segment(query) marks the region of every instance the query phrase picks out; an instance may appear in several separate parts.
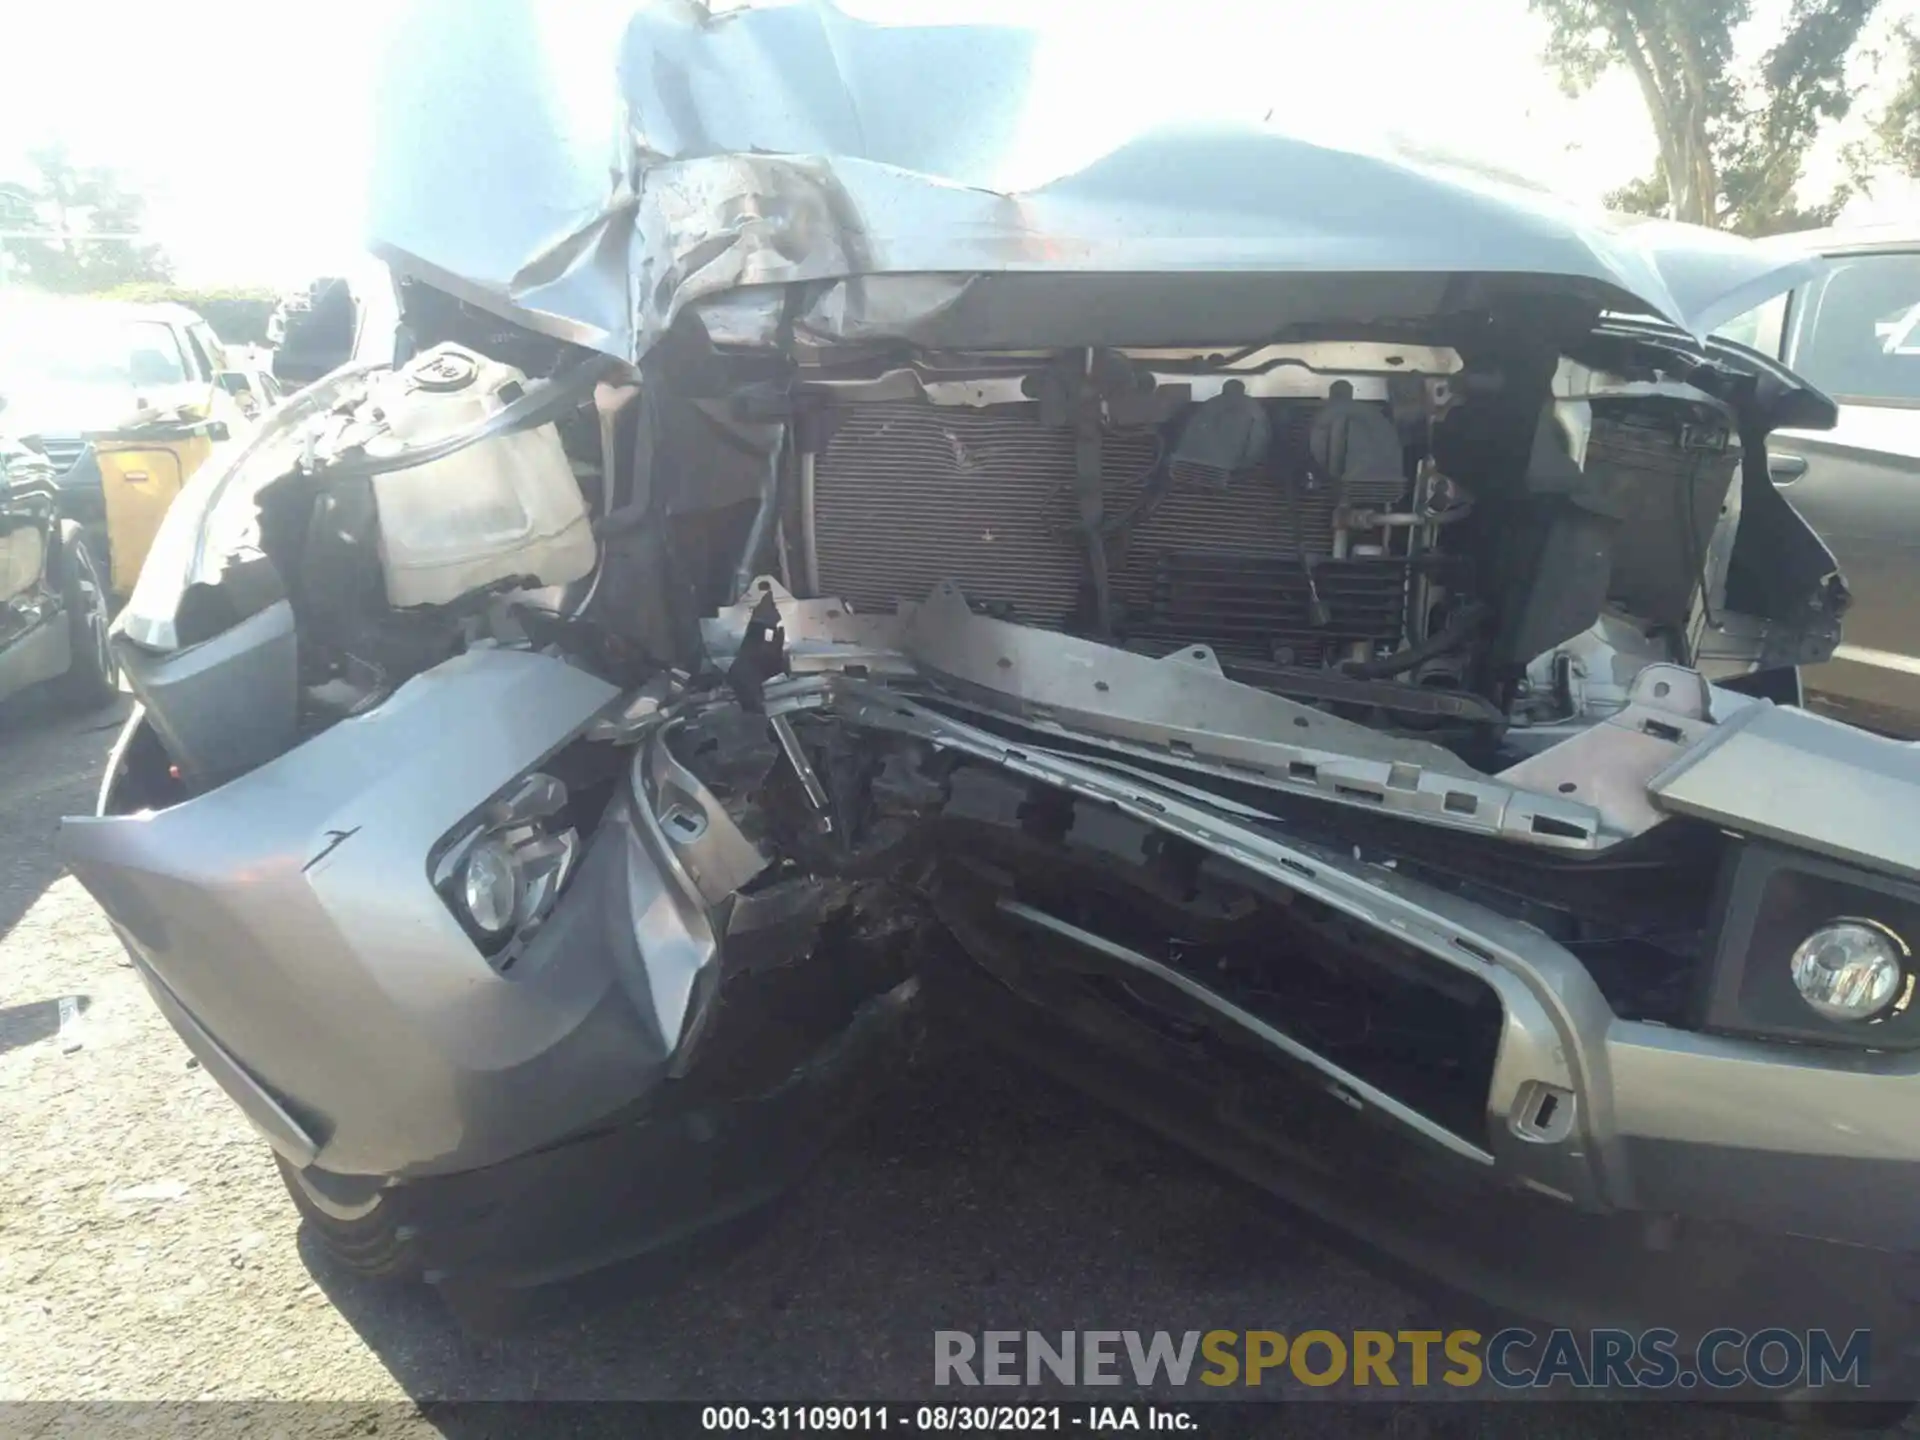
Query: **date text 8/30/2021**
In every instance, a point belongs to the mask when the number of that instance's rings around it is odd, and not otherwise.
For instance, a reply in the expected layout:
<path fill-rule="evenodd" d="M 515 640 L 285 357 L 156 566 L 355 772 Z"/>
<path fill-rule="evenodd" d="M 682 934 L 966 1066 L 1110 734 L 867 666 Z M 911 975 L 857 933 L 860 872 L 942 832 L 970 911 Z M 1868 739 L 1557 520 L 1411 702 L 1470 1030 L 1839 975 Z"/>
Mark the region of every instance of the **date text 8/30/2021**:
<path fill-rule="evenodd" d="M 1068 1405 L 870 1404 L 705 1406 L 700 1414 L 704 1431 L 890 1431 L 1072 1431 L 1107 1432 L 1133 1430 L 1178 1433 L 1195 1431 L 1200 1427 L 1190 1410 L 1149 1404 L 1102 1405 L 1083 1403 Z"/>

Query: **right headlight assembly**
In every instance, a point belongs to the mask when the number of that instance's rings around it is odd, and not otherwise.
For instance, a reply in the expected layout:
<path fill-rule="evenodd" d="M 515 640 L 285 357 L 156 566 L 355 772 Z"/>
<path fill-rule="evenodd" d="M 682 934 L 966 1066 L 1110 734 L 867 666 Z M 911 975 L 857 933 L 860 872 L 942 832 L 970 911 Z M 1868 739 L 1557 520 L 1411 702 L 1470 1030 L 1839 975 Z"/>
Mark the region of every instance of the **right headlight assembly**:
<path fill-rule="evenodd" d="M 582 845 L 577 830 L 562 820 L 569 799 L 565 785 L 553 776 L 538 771 L 523 777 L 492 801 L 442 849 L 431 873 L 434 886 L 496 969 L 504 972 L 517 956 L 518 944 L 532 934 L 549 915 L 574 866 Z"/>

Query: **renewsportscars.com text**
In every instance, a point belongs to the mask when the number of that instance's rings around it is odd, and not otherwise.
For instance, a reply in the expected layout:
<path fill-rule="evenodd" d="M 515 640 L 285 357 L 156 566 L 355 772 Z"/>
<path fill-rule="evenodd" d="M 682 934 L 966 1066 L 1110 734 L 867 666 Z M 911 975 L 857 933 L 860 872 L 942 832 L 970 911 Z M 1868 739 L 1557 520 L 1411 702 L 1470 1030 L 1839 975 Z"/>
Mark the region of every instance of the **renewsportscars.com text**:
<path fill-rule="evenodd" d="M 1692 1354 L 1684 1353 L 1674 1330 L 1531 1330 L 1510 1327 L 1487 1335 L 1474 1330 L 1238 1331 L 935 1331 L 934 1382 L 941 1386 L 1102 1385 L 1246 1387 L 1288 1384 L 1393 1388 L 1470 1387 L 1683 1390 L 1866 1388 L 1871 1382 L 1870 1332 L 1718 1329 L 1707 1333 Z"/>

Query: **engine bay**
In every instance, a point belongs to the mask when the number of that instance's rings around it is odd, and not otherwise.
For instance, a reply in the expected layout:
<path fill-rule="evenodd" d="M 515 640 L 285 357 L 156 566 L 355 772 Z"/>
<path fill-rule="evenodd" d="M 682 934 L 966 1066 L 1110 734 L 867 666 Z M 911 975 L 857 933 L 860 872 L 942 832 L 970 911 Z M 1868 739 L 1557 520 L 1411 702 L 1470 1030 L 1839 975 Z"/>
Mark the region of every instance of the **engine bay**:
<path fill-rule="evenodd" d="M 123 645 L 187 788 L 206 788 L 381 700 L 410 677 L 477 644 L 546 648 L 630 690 L 670 675 L 742 696 L 798 666 L 897 682 L 973 713 L 1180 768 L 1199 785 L 1237 781 L 1562 848 L 1599 849 L 1656 821 L 1630 794 L 1667 749 L 1701 735 L 1767 667 L 1750 632 L 1719 623 L 1744 597 L 1733 553 L 1753 468 L 1744 464 L 1756 379 L 1672 342 L 1592 328 L 1581 345 L 1316 338 L 1247 346 L 963 354 L 728 351 L 690 322 L 637 373 L 409 284 L 411 359 L 326 379 L 288 405 L 229 477 L 245 498 L 221 498 L 174 603 L 165 639 L 189 648 L 278 609 L 286 615 L 272 725 L 235 744 L 214 704 L 157 704 L 172 664 L 135 606 Z M 1636 756 L 1604 763 L 1568 746 L 1623 716 Z"/>
<path fill-rule="evenodd" d="M 1505 335 L 1311 335 L 1240 346 L 948 353 L 716 346 L 692 324 L 638 369 L 514 329 L 450 301 L 416 296 L 407 358 L 323 379 L 270 417 L 248 453 L 180 499 L 116 636 L 141 702 L 74 854 L 127 916 L 184 845 L 241 929 L 311 905 L 371 926 L 353 984 L 377 984 L 397 906 L 452 976 L 536 993 L 588 968 L 617 969 L 644 1037 L 614 1047 L 632 1061 L 759 1091 L 853 1016 L 947 989 L 938 1005 L 1050 1018 L 1148 1068 L 1214 1074 L 1225 1087 L 1294 1083 L 1474 1168 L 1501 1165 L 1567 1195 L 1589 1182 L 1555 1169 L 1582 1093 L 1555 1016 L 1576 992 L 1583 1035 L 1617 1020 L 1695 1031 L 1716 942 L 1716 897 L 1742 846 L 1708 816 L 1659 803 L 1663 776 L 1756 720 L 1833 603 L 1829 571 L 1798 560 L 1764 465 L 1768 381 L 1679 337 L 1588 321 L 1548 347 L 1525 325 Z M 221 817 L 241 817 L 279 868 L 222 869 Z M 315 1053 L 284 1093 L 329 1097 L 357 1070 Z M 339 1163 L 382 1173 L 411 1163 L 378 1124 Z M 190 997 L 236 1030 L 252 1012 L 224 981 Z M 772 1052 L 742 1013 L 814 1018 Z"/>

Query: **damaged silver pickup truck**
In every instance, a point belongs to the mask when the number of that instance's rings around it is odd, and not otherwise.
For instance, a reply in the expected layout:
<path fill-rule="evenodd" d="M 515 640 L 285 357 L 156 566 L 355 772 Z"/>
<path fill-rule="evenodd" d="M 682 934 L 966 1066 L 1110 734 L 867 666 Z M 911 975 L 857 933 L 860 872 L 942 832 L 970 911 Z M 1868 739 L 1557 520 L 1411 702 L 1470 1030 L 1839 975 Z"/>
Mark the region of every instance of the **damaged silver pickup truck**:
<path fill-rule="evenodd" d="M 95 815 L 66 822 L 63 854 L 112 919 L 166 1016 L 274 1149 L 300 1211 L 349 1266 L 478 1295 L 534 1285 L 683 1240 L 753 1213 L 818 1155 L 861 1095 L 898 1074 L 908 1023 L 968 1022 L 1410 1266 L 1519 1312 L 1570 1322 L 1907 1324 L 1920 1240 L 1920 1013 L 1908 937 L 1920 936 L 1916 752 L 1796 709 L 1796 668 L 1831 653 L 1847 598 L 1829 555 L 1768 481 L 1767 433 L 1831 424 L 1833 405 L 1771 360 L 1703 335 L 1808 273 L 1728 237 L 1663 225 L 1613 226 L 1483 178 L 1268 131 L 1147 134 L 1045 185 L 995 189 L 1017 136 L 1024 40 L 1013 31 L 868 26 L 820 5 L 711 16 L 647 8 L 615 35 L 527 39 L 498 6 L 416 51 L 390 91 L 372 214 L 400 298 L 400 361 L 347 367 L 286 401 L 229 465 L 197 474 L 170 514 L 114 640 L 141 707 L 118 743 Z M 613 44 L 621 151 L 580 142 Z M 1648 1316 L 1655 1279 L 1678 1275 L 1677 1308 Z"/>

